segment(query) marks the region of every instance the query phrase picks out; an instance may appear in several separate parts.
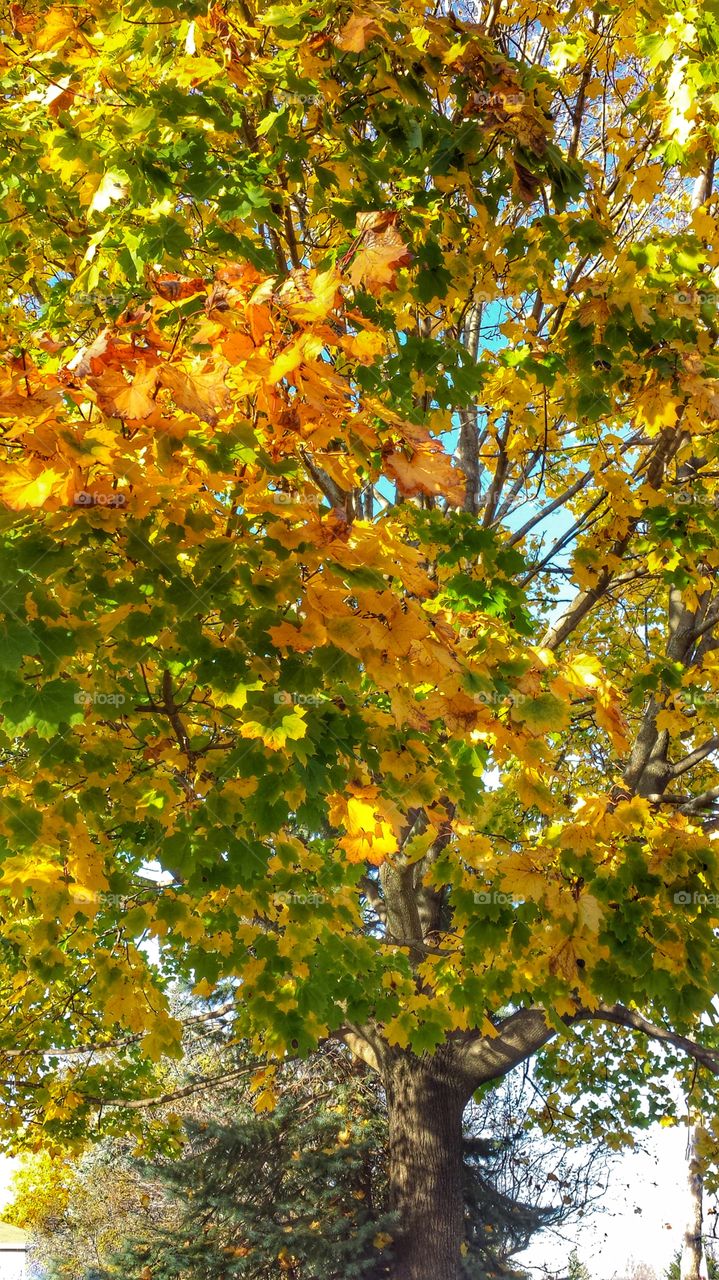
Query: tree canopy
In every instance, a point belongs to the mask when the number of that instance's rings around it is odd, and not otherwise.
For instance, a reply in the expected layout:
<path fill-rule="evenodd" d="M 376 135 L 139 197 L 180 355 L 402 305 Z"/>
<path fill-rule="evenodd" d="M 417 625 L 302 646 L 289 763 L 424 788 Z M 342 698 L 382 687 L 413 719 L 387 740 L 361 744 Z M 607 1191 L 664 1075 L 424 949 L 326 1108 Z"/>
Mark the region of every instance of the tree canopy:
<path fill-rule="evenodd" d="M 154 1059 L 181 1051 L 166 987 L 178 975 L 225 1014 L 268 1064 L 256 1081 L 259 1106 L 272 1105 L 273 1062 L 338 1036 L 385 1075 L 426 1059 L 466 1097 L 540 1049 L 560 1093 L 581 1088 L 589 1127 L 642 1121 L 672 1106 L 655 1064 L 698 1062 L 700 1087 L 719 1071 L 715 1049 L 719 560 L 716 133 L 718 5 L 648 0 L 639 5 L 495 1 L 466 14 L 420 2 L 166 5 L 133 0 L 110 5 L 13 4 L 1 27 L 2 350 L 0 491 L 0 673 L 3 1129 L 72 1143 L 99 1112 L 104 1127 L 125 1124 L 151 1089 Z"/>

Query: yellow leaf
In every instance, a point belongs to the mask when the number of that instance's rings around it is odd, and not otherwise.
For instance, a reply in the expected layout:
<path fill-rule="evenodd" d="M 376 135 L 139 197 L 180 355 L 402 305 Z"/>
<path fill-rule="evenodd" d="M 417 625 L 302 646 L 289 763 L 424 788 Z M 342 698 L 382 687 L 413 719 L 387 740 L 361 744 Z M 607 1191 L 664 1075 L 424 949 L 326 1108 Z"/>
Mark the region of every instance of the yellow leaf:
<path fill-rule="evenodd" d="M 327 317 L 335 307 L 341 282 L 336 268 L 323 272 L 304 272 L 294 271 L 279 291 L 280 300 L 287 308 L 293 318 L 303 322 L 311 322 Z M 356 340 L 362 339 L 363 334 L 359 333 Z"/>
<path fill-rule="evenodd" d="M 321 339 L 312 334 L 303 334 L 288 345 L 276 358 L 267 372 L 266 378 L 268 383 L 274 384 L 293 373 L 307 360 L 317 359 L 324 345 Z"/>
<path fill-rule="evenodd" d="M 658 384 L 653 384 L 645 389 L 638 401 L 636 409 L 635 418 L 637 425 L 645 427 L 651 434 L 655 434 L 664 429 L 675 425 L 678 418 L 678 411 L 681 401 L 667 394 L 666 388 Z"/>
<path fill-rule="evenodd" d="M 188 372 L 178 366 L 165 363 L 160 370 L 160 380 L 163 386 L 169 389 L 177 406 L 199 417 L 211 425 L 215 425 L 218 410 L 224 408 L 228 402 L 228 390 L 221 372 L 210 369 L 206 369 Z"/>
<path fill-rule="evenodd" d="M 183 56 L 173 62 L 173 74 L 179 84 L 194 86 L 205 81 L 218 77 L 222 70 L 222 64 L 215 59 L 199 56 Z"/>
<path fill-rule="evenodd" d="M 378 791 L 375 787 L 349 787 L 349 794 L 333 796 L 330 806 L 330 819 L 335 825 L 344 827 L 345 833 L 338 841 L 351 862 L 369 861 L 378 866 L 389 855 L 397 850 L 398 841 L 392 825 L 379 809 Z"/>
<path fill-rule="evenodd" d="M 43 505 L 50 496 L 68 488 L 69 478 L 67 473 L 63 474 L 52 468 L 46 468 L 33 475 L 24 465 L 17 465 L 7 469 L 0 480 L 0 501 L 14 510 L 21 510 L 25 508 L 37 508 Z"/>
<path fill-rule="evenodd" d="M 656 717 L 656 728 L 660 733 L 666 731 L 673 735 L 678 735 L 686 731 L 689 726 L 689 722 L 683 713 L 665 709 L 658 713 Z"/>
<path fill-rule="evenodd" d="M 119 417 L 138 420 L 146 418 L 156 410 L 156 404 L 152 394 L 157 386 L 158 370 L 140 363 L 131 382 L 127 381 L 120 370 L 108 369 L 94 381 L 93 385 L 98 394 L 99 402 L 102 408 Z"/>
<path fill-rule="evenodd" d="M 632 190 L 632 194 L 635 201 L 643 203 L 651 201 L 664 182 L 664 169 L 662 165 L 655 163 L 638 169 L 635 173 Z"/>
<path fill-rule="evenodd" d="M 593 687 L 599 684 L 602 673 L 602 665 L 599 659 L 594 655 L 578 654 L 572 658 L 562 673 L 564 678 L 579 688 Z"/>
<path fill-rule="evenodd" d="M 705 209 L 699 208 L 693 212 L 691 221 L 694 231 L 698 237 L 711 240 L 716 235 L 717 229 L 717 221 L 715 217 L 708 213 Z"/>
<path fill-rule="evenodd" d="M 196 942 L 205 935 L 205 923 L 198 917 L 193 915 L 189 915 L 183 920 L 175 921 L 174 928 L 175 933 L 191 942 Z"/>
<path fill-rule="evenodd" d="M 272 1087 L 267 1087 L 257 1094 L 253 1100 L 253 1109 L 258 1113 L 274 1111 L 277 1105 L 278 1096 Z"/>
<path fill-rule="evenodd" d="M 598 726 L 603 729 L 610 735 L 614 748 L 619 755 L 624 755 L 629 749 L 630 744 L 627 734 L 625 722 L 620 709 L 617 696 L 612 690 L 603 692 L 596 702 L 595 713 Z"/>
<path fill-rule="evenodd" d="M 359 239 L 349 270 L 350 283 L 375 291 L 379 289 L 394 289 L 397 270 L 409 264 L 411 255 L 396 226 L 397 214 L 393 212 L 363 214 L 357 220 Z"/>
<path fill-rule="evenodd" d="M 602 908 L 597 900 L 593 895 L 587 893 L 581 895 L 578 902 L 578 921 L 581 927 L 585 927 L 594 934 L 598 933 L 603 914 Z"/>
<path fill-rule="evenodd" d="M 71 8 L 58 7 L 48 12 L 35 39 L 35 48 L 41 52 L 47 52 L 59 48 L 75 30 L 75 23 Z"/>
<path fill-rule="evenodd" d="M 305 737 L 307 730 L 307 725 L 305 719 L 305 708 L 293 706 L 293 710 L 287 714 L 283 715 L 279 723 L 267 724 L 256 721 L 248 721 L 241 726 L 240 735 L 247 739 L 260 739 L 269 750 L 280 750 L 284 748 L 288 740 L 298 740 Z"/>
<path fill-rule="evenodd" d="M 105 173 L 95 191 L 89 206 L 88 213 L 103 212 L 112 203 L 124 198 L 127 187 L 127 182 L 122 176 L 115 172 L 110 171 Z"/>
<path fill-rule="evenodd" d="M 549 814 L 553 809 L 553 800 L 549 789 L 539 773 L 528 769 L 516 775 L 515 783 L 517 794 L 521 802 L 526 808 L 537 807 L 542 812 Z"/>
<path fill-rule="evenodd" d="M 379 1232 L 373 1239 L 373 1246 L 378 1249 L 383 1249 L 393 1242 L 393 1236 L 385 1232 Z"/>
<path fill-rule="evenodd" d="M 409 1034 L 405 1025 L 400 1019 L 401 1015 L 384 1025 L 384 1037 L 389 1044 L 401 1048 L 406 1048 L 409 1043 Z"/>

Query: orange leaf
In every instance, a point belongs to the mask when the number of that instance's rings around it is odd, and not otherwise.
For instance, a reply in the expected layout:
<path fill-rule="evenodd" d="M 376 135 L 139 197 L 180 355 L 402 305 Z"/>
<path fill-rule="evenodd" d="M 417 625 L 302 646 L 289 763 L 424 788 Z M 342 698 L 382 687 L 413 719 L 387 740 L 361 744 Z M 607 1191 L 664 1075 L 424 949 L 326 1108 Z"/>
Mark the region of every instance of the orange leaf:
<path fill-rule="evenodd" d="M 378 31 L 378 25 L 374 18 L 367 15 L 353 15 L 341 30 L 338 40 L 338 47 L 348 52 L 362 52 L 369 41 Z"/>
<path fill-rule="evenodd" d="M 408 265 L 412 258 L 407 245 L 396 228 L 397 214 L 390 211 L 360 215 L 357 221 L 357 228 L 360 238 L 349 269 L 349 278 L 352 285 L 365 287 L 372 292 L 381 288 L 394 289 L 396 285 L 396 276 L 398 269 Z"/>
<path fill-rule="evenodd" d="M 226 407 L 229 401 L 228 391 L 221 374 L 213 370 L 189 373 L 176 365 L 164 364 L 160 371 L 160 383 L 170 390 L 178 407 L 196 415 L 211 425 L 216 423 L 218 410 Z"/>
<path fill-rule="evenodd" d="M 147 418 L 157 409 L 152 394 L 156 387 L 158 379 L 157 368 L 148 368 L 141 362 L 131 382 L 128 382 L 119 370 L 107 369 L 94 383 L 100 405 L 105 411 L 125 419 L 139 420 Z"/>
<path fill-rule="evenodd" d="M 164 299 L 172 302 L 190 297 L 205 290 L 206 286 L 206 281 L 202 277 L 188 278 L 172 274 L 166 274 L 152 279 L 152 285 L 155 291 Z"/>
<path fill-rule="evenodd" d="M 463 474 L 459 469 L 452 466 L 451 461 L 437 442 L 431 442 L 436 448 L 415 449 L 410 457 L 394 447 L 384 458 L 385 470 L 396 483 L 400 492 L 406 496 L 413 496 L 421 493 L 433 496 L 445 496 L 452 505 L 462 505 L 465 488 Z"/>

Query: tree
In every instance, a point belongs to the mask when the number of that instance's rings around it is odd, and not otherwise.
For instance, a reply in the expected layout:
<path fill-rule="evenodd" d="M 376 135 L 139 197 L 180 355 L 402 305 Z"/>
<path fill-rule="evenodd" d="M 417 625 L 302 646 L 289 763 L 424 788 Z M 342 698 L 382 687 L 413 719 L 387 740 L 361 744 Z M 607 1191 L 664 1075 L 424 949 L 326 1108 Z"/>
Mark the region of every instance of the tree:
<path fill-rule="evenodd" d="M 355 1274 L 377 1277 L 391 1274 L 395 1225 L 388 1199 L 386 1159 L 387 1110 L 376 1077 L 339 1047 L 283 1069 L 275 1082 L 276 1106 L 256 1114 L 252 1105 L 251 1066 L 241 1073 L 244 1054 L 227 1046 L 237 1068 L 235 1081 L 202 1094 L 189 1093 L 171 1105 L 185 1135 L 168 1151 L 153 1150 L 138 1158 L 131 1139 L 108 1138 L 73 1160 L 40 1152 L 25 1163 L 15 1178 L 15 1193 L 5 1217 L 30 1231 L 33 1275 L 61 1280 L 128 1280 L 151 1273 L 155 1280 L 224 1280 L 235 1274 L 251 1280 L 266 1280 L 277 1275 L 278 1258 L 290 1264 L 297 1280 L 334 1280 Z M 507 1081 L 472 1109 L 464 1129 L 465 1264 L 470 1274 L 502 1280 L 524 1277 L 514 1260 L 538 1233 L 585 1215 L 606 1190 L 606 1169 L 601 1146 L 578 1151 L 532 1133 L 525 1088 Z M 193 1054 L 182 1064 L 181 1077 L 186 1086 L 201 1055 Z"/>
<path fill-rule="evenodd" d="M 702 1135 L 700 1117 L 690 1115 L 688 1124 L 687 1147 L 687 1183 L 689 1195 L 689 1209 L 681 1254 L 681 1280 L 699 1280 L 707 1274 L 707 1260 L 705 1256 L 703 1232 L 704 1200 L 704 1184 L 703 1161 L 700 1148 Z"/>
<path fill-rule="evenodd" d="M 665 1273 L 665 1280 L 680 1280 L 681 1270 L 682 1249 L 677 1249 L 668 1268 Z M 716 1280 L 719 1275 L 719 1264 L 713 1251 L 709 1248 L 707 1248 L 704 1255 L 706 1262 L 708 1280 Z"/>
<path fill-rule="evenodd" d="M 567 1271 L 567 1280 L 591 1280 L 590 1273 L 586 1265 L 579 1259 L 578 1250 L 574 1247 L 569 1256 Z"/>
<path fill-rule="evenodd" d="M 651 1265 L 643 1261 L 632 1261 L 631 1269 L 629 1273 L 631 1280 L 657 1280 L 656 1271 Z"/>
<path fill-rule="evenodd" d="M 34 1192 L 45 1171 L 30 1164 L 21 1181 L 21 1193 L 10 1213 L 33 1228 L 39 1274 L 62 1280 L 98 1280 L 111 1276 L 128 1280 L 150 1274 L 158 1280 L 186 1278 L 269 1280 L 279 1273 L 322 1280 L 389 1275 L 391 1239 L 384 1187 L 383 1115 L 370 1106 L 375 1099 L 344 1056 L 334 1054 L 334 1062 L 311 1060 L 306 1068 L 284 1072 L 275 1109 L 255 1114 L 248 1085 L 217 1091 L 200 1106 L 192 1105 L 183 1119 L 184 1140 L 174 1153 L 137 1160 L 128 1145 L 110 1139 L 89 1153 L 73 1168 L 73 1186 L 59 1221 L 39 1216 Z"/>
<path fill-rule="evenodd" d="M 539 1053 L 549 1117 L 575 1106 L 589 1130 L 612 1118 L 616 1137 L 672 1107 L 661 1073 L 692 1057 L 710 1132 L 719 1059 L 710 1011 L 716 986 L 717 664 L 716 414 L 715 7 L 651 0 L 635 13 L 620 5 L 479 5 L 472 21 L 417 3 L 253 5 L 246 0 L 176 11 L 147 0 L 51 7 L 17 3 L 2 20 L 5 346 L 0 570 L 4 611 L 0 705 L 3 764 L 2 1085 L 8 1141 L 77 1143 L 99 1111 L 99 1131 L 127 1129 L 151 1099 L 156 1059 L 179 1052 L 180 1032 L 165 987 L 179 973 L 222 1015 L 267 1063 L 257 1098 L 266 1099 L 277 1062 L 339 1038 L 380 1074 L 389 1109 L 389 1184 L 398 1222 L 396 1280 L 458 1280 L 463 1268 L 462 1116 L 475 1091 Z"/>

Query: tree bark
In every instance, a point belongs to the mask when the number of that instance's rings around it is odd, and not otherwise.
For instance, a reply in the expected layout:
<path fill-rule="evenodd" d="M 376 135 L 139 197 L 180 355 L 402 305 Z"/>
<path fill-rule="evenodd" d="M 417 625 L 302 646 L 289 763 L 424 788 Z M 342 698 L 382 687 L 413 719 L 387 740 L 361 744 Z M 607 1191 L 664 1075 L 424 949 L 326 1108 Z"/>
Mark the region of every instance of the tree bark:
<path fill-rule="evenodd" d="M 389 1115 L 389 1173 L 392 1204 L 399 1220 L 395 1241 L 396 1259 L 392 1280 L 461 1280 L 463 1273 L 461 1248 L 464 1238 L 463 1166 L 462 1155 L 462 1116 L 469 1096 L 440 1050 L 434 1058 L 423 1059 L 405 1051 L 393 1054 L 385 1064 L 383 1072 Z"/>
<path fill-rule="evenodd" d="M 697 1127 L 693 1124 L 689 1130 L 688 1149 L 688 1168 L 687 1172 L 690 1204 L 683 1245 L 680 1268 L 680 1280 L 706 1280 L 707 1273 L 703 1247 L 703 1164 L 697 1148 Z"/>

